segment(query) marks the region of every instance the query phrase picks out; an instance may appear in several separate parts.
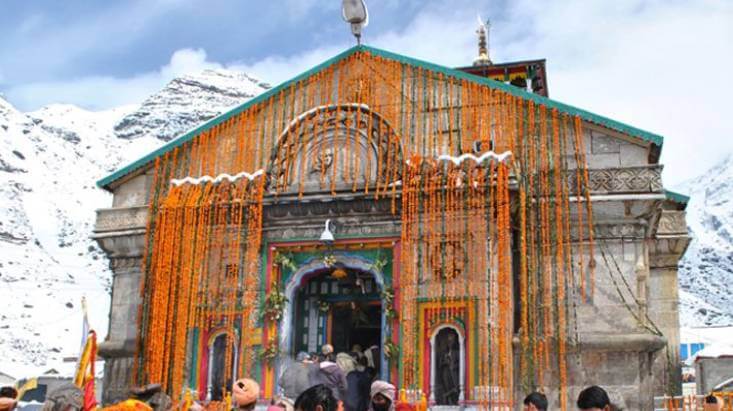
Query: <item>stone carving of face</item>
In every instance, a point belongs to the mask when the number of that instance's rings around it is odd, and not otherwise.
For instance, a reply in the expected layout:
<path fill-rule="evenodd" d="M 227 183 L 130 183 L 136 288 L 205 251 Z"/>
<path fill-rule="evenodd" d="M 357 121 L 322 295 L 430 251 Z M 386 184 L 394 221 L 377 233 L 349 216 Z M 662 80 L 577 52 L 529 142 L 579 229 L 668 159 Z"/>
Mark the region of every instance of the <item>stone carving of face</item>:
<path fill-rule="evenodd" d="M 333 153 L 332 149 L 327 149 L 322 151 L 316 159 L 312 168 L 311 173 L 320 173 L 324 172 L 330 168 L 333 162 Z"/>

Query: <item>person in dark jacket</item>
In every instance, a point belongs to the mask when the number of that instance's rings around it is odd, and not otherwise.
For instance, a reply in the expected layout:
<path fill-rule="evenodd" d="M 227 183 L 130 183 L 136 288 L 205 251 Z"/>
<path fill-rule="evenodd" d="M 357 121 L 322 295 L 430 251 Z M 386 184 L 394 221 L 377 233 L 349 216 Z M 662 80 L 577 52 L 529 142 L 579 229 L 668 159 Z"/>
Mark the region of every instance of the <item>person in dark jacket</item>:
<path fill-rule="evenodd" d="M 291 399 L 296 399 L 303 392 L 312 386 L 310 379 L 311 368 L 316 367 L 310 359 L 310 354 L 303 352 L 299 352 L 296 357 L 296 361 L 287 367 L 280 379 L 279 384 L 283 391 L 284 396 Z"/>
<path fill-rule="evenodd" d="M 346 411 L 366 411 L 369 405 L 370 389 L 372 381 L 372 377 L 366 370 L 367 361 L 365 357 L 360 357 L 354 370 L 348 373 L 346 377 L 347 381 L 347 394 L 344 400 L 344 406 Z"/>
<path fill-rule="evenodd" d="M 314 370 L 312 368 L 310 375 L 310 386 L 322 384 L 331 389 L 335 398 L 339 401 L 346 397 L 347 384 L 346 377 L 343 371 L 334 361 L 335 357 L 333 353 L 333 349 L 329 345 L 330 350 L 323 349 L 323 359 Z"/>

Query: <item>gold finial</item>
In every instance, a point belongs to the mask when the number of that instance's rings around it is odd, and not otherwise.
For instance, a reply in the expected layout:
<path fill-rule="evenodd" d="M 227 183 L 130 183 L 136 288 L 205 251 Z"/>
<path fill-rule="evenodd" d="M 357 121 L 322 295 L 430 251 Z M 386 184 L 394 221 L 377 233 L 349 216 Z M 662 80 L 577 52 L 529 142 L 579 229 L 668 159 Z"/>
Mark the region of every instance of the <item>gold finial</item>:
<path fill-rule="evenodd" d="M 479 26 L 476 32 L 478 36 L 478 44 L 479 52 L 478 56 L 474 61 L 473 66 L 487 66 L 493 64 L 489 56 L 489 37 L 490 21 L 488 20 L 484 23 L 479 15 L 478 20 Z"/>

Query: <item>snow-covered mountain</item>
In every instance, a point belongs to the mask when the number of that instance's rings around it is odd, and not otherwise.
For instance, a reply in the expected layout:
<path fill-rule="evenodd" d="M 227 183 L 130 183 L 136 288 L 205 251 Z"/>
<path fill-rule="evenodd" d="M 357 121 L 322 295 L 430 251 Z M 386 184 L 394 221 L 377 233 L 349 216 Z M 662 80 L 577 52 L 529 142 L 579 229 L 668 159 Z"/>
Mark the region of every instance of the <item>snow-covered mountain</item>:
<path fill-rule="evenodd" d="M 145 100 L 138 109 L 122 118 L 113 128 L 118 138 L 132 139 L 144 136 L 152 136 L 168 142 L 182 131 L 190 129 L 219 114 L 222 108 L 237 105 L 271 86 L 244 73 L 225 70 L 206 70 L 195 76 L 185 76 L 172 80 L 164 89 Z"/>
<path fill-rule="evenodd" d="M 240 104 L 269 87 L 260 81 L 241 73 L 224 70 L 208 70 L 196 75 L 178 78 L 138 106 L 129 106 L 101 112 L 92 112 L 70 105 L 52 105 L 33 112 L 21 113 L 0 95 L 0 299 L 5 305 L 0 311 L 0 371 L 17 378 L 34 376 L 53 368 L 57 370 L 74 369 L 62 363 L 64 358 L 78 355 L 82 323 L 81 298 L 86 296 L 91 325 L 98 331 L 101 341 L 107 330 L 111 276 L 105 255 L 89 237 L 93 228 L 96 209 L 111 206 L 111 195 L 95 186 L 95 181 L 121 166 L 151 151 L 162 143 L 235 105 Z"/>
<path fill-rule="evenodd" d="M 725 325 L 733 325 L 733 153 L 729 155 L 700 176 L 683 183 L 677 190 L 691 196 L 687 209 L 687 222 L 692 241 L 680 264 L 679 279 L 681 316 L 680 321 L 682 326 Z"/>

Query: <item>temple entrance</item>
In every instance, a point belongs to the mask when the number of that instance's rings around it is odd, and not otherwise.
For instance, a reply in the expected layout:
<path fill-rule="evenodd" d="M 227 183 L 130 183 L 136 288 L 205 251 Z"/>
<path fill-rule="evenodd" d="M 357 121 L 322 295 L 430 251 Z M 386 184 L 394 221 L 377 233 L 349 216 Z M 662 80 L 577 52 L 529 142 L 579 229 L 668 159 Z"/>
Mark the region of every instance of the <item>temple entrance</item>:
<path fill-rule="evenodd" d="M 379 301 L 363 302 L 353 302 L 339 303 L 332 308 L 331 320 L 332 324 L 330 340 L 337 352 L 346 352 L 353 351 L 354 347 L 359 347 L 362 351 L 372 346 L 379 345 L 381 332 L 381 304 Z"/>
<path fill-rule="evenodd" d="M 375 347 L 378 353 L 382 335 L 382 306 L 379 286 L 371 273 L 345 267 L 335 267 L 325 270 L 320 270 L 304 278 L 295 294 L 293 315 L 293 355 L 301 351 L 318 353 L 324 344 L 332 344 L 336 352 L 350 352 L 357 346 L 364 350 Z M 379 370 L 379 357 L 372 355 L 374 367 Z"/>

